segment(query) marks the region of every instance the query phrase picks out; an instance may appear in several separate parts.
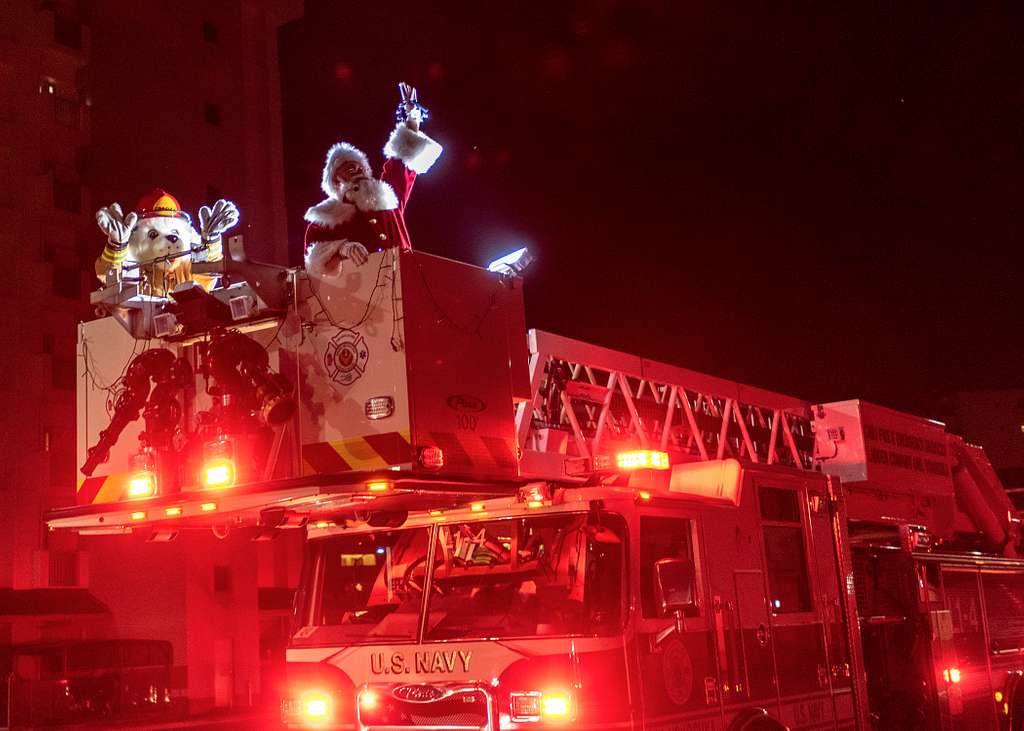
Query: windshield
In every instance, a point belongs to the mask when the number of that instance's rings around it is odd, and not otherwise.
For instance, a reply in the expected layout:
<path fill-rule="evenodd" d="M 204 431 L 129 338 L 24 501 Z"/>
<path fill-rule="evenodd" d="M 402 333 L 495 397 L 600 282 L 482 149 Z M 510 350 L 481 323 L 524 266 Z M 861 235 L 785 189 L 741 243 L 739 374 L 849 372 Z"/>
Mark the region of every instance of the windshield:
<path fill-rule="evenodd" d="M 607 634 L 617 632 L 622 622 L 622 580 L 625 556 L 625 526 L 619 516 L 603 515 L 599 524 L 585 513 L 493 520 L 444 523 L 435 532 L 434 568 L 427 609 L 425 640 Z M 416 640 L 422 611 L 430 529 L 425 527 L 328 538 L 309 542 L 311 570 L 308 575 L 318 590 L 301 592 L 299 611 L 316 626 L 332 626 L 332 638 L 352 644 Z"/>

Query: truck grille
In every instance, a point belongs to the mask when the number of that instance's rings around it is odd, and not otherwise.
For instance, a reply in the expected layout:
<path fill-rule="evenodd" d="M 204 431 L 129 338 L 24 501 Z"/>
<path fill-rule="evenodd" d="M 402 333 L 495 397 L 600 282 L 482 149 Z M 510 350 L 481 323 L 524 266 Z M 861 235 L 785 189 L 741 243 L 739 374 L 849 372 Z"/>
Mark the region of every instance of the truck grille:
<path fill-rule="evenodd" d="M 475 686 L 450 687 L 435 685 L 423 685 L 369 686 L 362 693 L 374 693 L 377 703 L 371 708 L 367 708 L 365 703 L 359 703 L 359 725 L 364 728 L 409 727 L 474 730 L 488 728 L 490 724 L 490 697 L 485 690 Z"/>

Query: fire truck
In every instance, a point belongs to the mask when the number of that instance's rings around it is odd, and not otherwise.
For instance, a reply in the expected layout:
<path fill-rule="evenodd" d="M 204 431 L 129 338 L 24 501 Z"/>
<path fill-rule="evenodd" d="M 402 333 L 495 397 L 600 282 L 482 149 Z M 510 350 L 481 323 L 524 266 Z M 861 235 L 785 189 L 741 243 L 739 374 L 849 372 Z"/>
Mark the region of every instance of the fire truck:
<path fill-rule="evenodd" d="M 220 279 L 212 291 L 187 282 L 165 297 L 147 296 L 144 282 L 120 281 L 92 295 L 102 318 L 80 325 L 77 504 L 48 514 L 48 528 L 88 533 L 135 532 L 166 541 L 185 530 L 247 530 L 263 538 L 304 530 L 305 559 L 296 595 L 281 719 L 289 727 L 369 730 L 582 728 L 750 731 L 780 729 L 1024 729 L 1024 574 L 1018 518 L 982 450 L 947 432 L 942 424 L 857 400 L 818 404 L 526 327 L 520 272 L 507 261 L 494 272 L 420 252 L 383 250 L 332 280 L 248 260 L 236 237 L 222 262 L 194 265 Z"/>

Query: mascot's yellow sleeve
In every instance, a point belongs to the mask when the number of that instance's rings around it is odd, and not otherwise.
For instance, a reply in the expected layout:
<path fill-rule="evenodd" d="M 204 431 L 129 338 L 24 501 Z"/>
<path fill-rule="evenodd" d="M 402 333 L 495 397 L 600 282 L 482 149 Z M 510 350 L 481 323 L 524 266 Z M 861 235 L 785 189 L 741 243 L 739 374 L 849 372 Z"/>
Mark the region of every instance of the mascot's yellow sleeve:
<path fill-rule="evenodd" d="M 207 243 L 206 254 L 204 260 L 208 262 L 217 262 L 223 260 L 222 237 L 218 238 Z M 218 275 L 197 274 L 193 274 L 192 279 L 201 285 L 205 291 L 209 292 L 217 283 Z"/>
<path fill-rule="evenodd" d="M 94 267 L 97 278 L 101 281 L 105 281 L 107 271 L 116 268 L 120 268 L 125 262 L 127 255 L 127 246 L 116 246 L 108 241 L 101 255 L 96 259 Z"/>

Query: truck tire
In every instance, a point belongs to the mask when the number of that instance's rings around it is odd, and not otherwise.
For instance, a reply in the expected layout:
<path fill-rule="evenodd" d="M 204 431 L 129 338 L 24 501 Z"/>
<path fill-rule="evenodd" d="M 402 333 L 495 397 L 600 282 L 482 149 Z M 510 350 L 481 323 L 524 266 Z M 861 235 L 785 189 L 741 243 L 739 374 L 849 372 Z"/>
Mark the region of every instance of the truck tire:
<path fill-rule="evenodd" d="M 789 731 L 788 727 L 769 715 L 765 709 L 757 708 L 744 710 L 729 726 L 729 731 Z"/>

